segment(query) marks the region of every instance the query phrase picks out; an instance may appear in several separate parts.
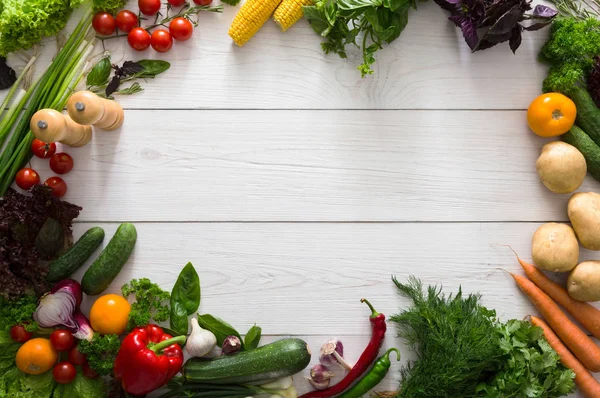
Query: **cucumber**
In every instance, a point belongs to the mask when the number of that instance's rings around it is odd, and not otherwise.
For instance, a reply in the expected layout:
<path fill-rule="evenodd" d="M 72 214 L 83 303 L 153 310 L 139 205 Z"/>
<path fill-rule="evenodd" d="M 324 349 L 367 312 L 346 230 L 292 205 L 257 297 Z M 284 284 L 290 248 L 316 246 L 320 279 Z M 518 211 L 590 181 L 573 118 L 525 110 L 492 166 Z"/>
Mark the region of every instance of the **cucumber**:
<path fill-rule="evenodd" d="M 596 180 L 600 181 L 600 146 L 593 141 L 590 136 L 579 127 L 574 125 L 567 133 L 562 136 L 563 141 L 567 142 L 577 148 L 583 155 L 586 161 L 587 170 Z"/>
<path fill-rule="evenodd" d="M 99 227 L 94 227 L 86 231 L 70 249 L 58 259 L 49 265 L 49 272 L 45 279 L 49 282 L 55 283 L 67 278 L 82 266 L 103 241 L 105 234 L 103 229 Z"/>
<path fill-rule="evenodd" d="M 183 373 L 185 379 L 191 382 L 219 384 L 238 384 L 253 383 L 277 379 L 298 373 L 308 366 L 311 358 L 311 354 L 305 341 L 295 338 L 285 338 L 249 351 L 243 351 L 233 356 L 222 356 L 212 360 L 205 360 L 197 358 L 189 359 L 184 366 Z"/>
<path fill-rule="evenodd" d="M 108 288 L 108 287 L 122 269 L 129 258 L 134 248 L 137 237 L 137 233 L 133 224 L 129 223 L 123 223 L 119 227 L 107 245 L 98 257 L 92 264 L 83 276 L 81 284 L 84 292 L 88 295 L 98 295 Z"/>
<path fill-rule="evenodd" d="M 580 87 L 575 87 L 569 92 L 569 96 L 575 104 L 577 109 L 576 124 L 598 145 L 600 145 L 600 110 L 595 103 L 588 91 Z"/>

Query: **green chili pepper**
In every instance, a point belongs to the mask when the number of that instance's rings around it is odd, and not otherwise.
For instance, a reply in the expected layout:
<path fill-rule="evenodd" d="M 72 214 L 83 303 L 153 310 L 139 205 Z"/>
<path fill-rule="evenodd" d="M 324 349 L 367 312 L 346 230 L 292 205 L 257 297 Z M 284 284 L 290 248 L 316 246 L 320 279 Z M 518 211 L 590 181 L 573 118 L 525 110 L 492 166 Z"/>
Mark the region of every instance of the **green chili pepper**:
<path fill-rule="evenodd" d="M 338 398 L 360 398 L 374 388 L 384 379 L 388 372 L 391 365 L 390 358 L 389 358 L 392 351 L 396 352 L 397 356 L 397 360 L 400 360 L 400 354 L 399 350 L 395 348 L 391 348 L 382 356 L 376 360 L 371 370 L 356 384 L 351 388 L 340 395 Z"/>

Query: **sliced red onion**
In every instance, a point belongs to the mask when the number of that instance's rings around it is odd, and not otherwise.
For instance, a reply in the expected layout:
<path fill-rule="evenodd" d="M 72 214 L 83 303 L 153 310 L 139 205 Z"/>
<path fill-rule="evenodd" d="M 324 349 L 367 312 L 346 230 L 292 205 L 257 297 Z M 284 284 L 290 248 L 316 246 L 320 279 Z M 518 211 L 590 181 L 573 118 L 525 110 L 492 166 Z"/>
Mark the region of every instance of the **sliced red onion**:
<path fill-rule="evenodd" d="M 230 335 L 232 336 L 227 336 L 223 341 L 221 349 L 222 349 L 222 354 L 225 355 L 232 355 L 240 351 L 241 347 L 241 343 L 240 339 L 236 336 Z"/>
<path fill-rule="evenodd" d="M 343 346 L 342 342 L 338 339 L 332 339 L 323 344 L 320 350 L 320 361 L 323 365 L 328 366 L 337 365 L 348 370 L 352 369 L 351 365 L 347 363 L 343 357 Z"/>
<path fill-rule="evenodd" d="M 73 318 L 74 313 L 81 303 L 82 299 L 82 290 L 79 283 L 69 278 L 58 283 L 50 292 L 41 298 L 38 307 L 33 315 L 34 320 L 43 328 L 50 328 L 58 326 L 64 326 L 70 329 L 77 329 L 77 324 Z"/>
<path fill-rule="evenodd" d="M 94 332 L 89 321 L 84 314 L 78 311 L 74 314 L 74 320 L 78 326 L 71 330 L 74 337 L 80 340 L 86 340 L 91 341 L 93 337 Z"/>
<path fill-rule="evenodd" d="M 56 284 L 49 293 L 54 293 L 59 290 L 64 289 L 71 292 L 76 299 L 76 308 L 78 308 L 81 304 L 83 297 L 82 287 L 81 287 L 80 283 L 72 279 L 64 279 Z"/>

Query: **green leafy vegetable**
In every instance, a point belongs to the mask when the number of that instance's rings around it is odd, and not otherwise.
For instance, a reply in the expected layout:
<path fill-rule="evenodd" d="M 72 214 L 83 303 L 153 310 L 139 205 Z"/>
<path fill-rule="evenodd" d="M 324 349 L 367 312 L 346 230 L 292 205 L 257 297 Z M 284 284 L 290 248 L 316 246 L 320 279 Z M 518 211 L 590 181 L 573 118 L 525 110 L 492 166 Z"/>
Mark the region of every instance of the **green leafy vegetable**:
<path fill-rule="evenodd" d="M 147 278 L 132 279 L 129 284 L 125 284 L 122 288 L 122 295 L 127 299 L 131 294 L 135 295 L 135 302 L 131 305 L 131 309 L 127 329 L 130 330 L 139 326 L 145 326 L 153 320 L 156 323 L 164 322 L 169 319 L 170 311 L 168 305 L 162 304 L 166 301 L 169 300 L 170 296 L 169 292 L 164 291 L 156 284 L 152 282 Z"/>
<path fill-rule="evenodd" d="M 226 337 L 231 335 L 236 336 L 242 341 L 240 334 L 228 323 L 219 318 L 213 316 L 209 314 L 201 315 L 199 313 L 197 319 L 199 324 L 202 328 L 207 330 L 213 333 L 217 339 L 217 345 L 221 348 L 223 341 Z"/>
<path fill-rule="evenodd" d="M 47 372 L 41 375 L 28 375 L 19 371 L 15 365 L 5 370 L 0 377 L 0 397 L 13 398 L 49 398 L 52 394 L 55 384 L 52 374 L 52 372 Z"/>
<path fill-rule="evenodd" d="M 37 308 L 38 302 L 37 298 L 33 296 L 24 296 L 15 300 L 6 300 L 0 297 L 0 324 L 4 330 L 8 330 L 15 325 L 23 325 L 27 331 L 32 332 L 36 331 L 38 327 L 37 323 L 33 321 L 32 316 Z"/>
<path fill-rule="evenodd" d="M 54 36 L 65 27 L 67 21 L 71 15 L 72 9 L 83 3 L 83 0 L 3 0 L 0 7 L 0 55 L 4 56 L 14 51 L 22 49 L 28 49 L 39 42 L 43 37 Z"/>
<path fill-rule="evenodd" d="M 188 330 L 188 316 L 193 314 L 199 307 L 201 296 L 200 283 L 199 276 L 190 261 L 181 271 L 171 293 L 170 301 L 171 305 L 170 326 L 180 334 L 186 334 Z"/>
<path fill-rule="evenodd" d="M 237 6 L 240 2 L 242 0 L 221 0 L 222 3 L 227 4 L 231 6 Z"/>
<path fill-rule="evenodd" d="M 86 83 L 88 87 L 93 86 L 99 86 L 103 85 L 108 84 L 108 80 L 112 69 L 111 61 L 109 56 L 104 56 L 92 69 L 87 76 Z"/>
<path fill-rule="evenodd" d="M 161 60 L 157 60 L 144 59 L 136 62 L 143 67 L 142 71 L 135 74 L 134 77 L 139 78 L 153 78 L 162 73 L 166 71 L 170 68 L 170 63 L 166 61 Z"/>
<path fill-rule="evenodd" d="M 113 370 L 115 360 L 121 344 L 119 336 L 115 335 L 100 335 L 99 333 L 95 333 L 92 341 L 82 340 L 79 342 L 78 347 L 79 351 L 87 357 L 90 367 L 100 375 L 111 375 Z"/>
<path fill-rule="evenodd" d="M 477 391 L 478 395 L 492 398 L 513 397 L 544 397 L 549 398 L 565 396 L 573 392 L 575 388 L 573 380 L 575 373 L 561 364 L 559 356 L 544 338 L 541 328 L 533 326 L 530 322 L 511 320 L 506 323 L 498 325 L 497 332 L 500 337 L 500 345 L 503 355 L 500 359 L 501 366 L 491 380 L 478 386 Z"/>
<path fill-rule="evenodd" d="M 54 258 L 64 247 L 64 242 L 65 242 L 63 229 L 60 223 L 56 220 L 54 218 L 48 217 L 42 226 L 36 238 L 35 246 L 38 252 L 45 258 Z"/>
<path fill-rule="evenodd" d="M 246 350 L 252 350 L 258 347 L 258 346 L 260 342 L 262 330 L 261 327 L 254 325 L 249 330 L 245 336 L 244 341 L 244 345 Z"/>
<path fill-rule="evenodd" d="M 18 350 L 22 344 L 14 342 L 10 336 L 10 333 L 7 331 L 0 331 L 0 375 L 3 370 L 15 365 L 15 357 Z"/>
<path fill-rule="evenodd" d="M 103 11 L 115 15 L 120 9 L 124 8 L 125 4 L 126 4 L 126 0 L 93 0 L 93 12 L 95 13 Z"/>

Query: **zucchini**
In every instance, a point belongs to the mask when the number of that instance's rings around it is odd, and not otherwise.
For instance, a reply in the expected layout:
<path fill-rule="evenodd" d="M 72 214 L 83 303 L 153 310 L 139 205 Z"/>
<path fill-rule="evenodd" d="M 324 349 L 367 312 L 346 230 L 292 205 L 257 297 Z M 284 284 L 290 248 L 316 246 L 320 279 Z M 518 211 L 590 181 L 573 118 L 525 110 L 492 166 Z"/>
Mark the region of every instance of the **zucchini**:
<path fill-rule="evenodd" d="M 577 86 L 569 91 L 569 96 L 575 104 L 577 109 L 576 124 L 598 145 L 600 145 L 600 110 L 595 103 L 591 96 L 586 89 Z"/>
<path fill-rule="evenodd" d="M 574 125 L 567 133 L 562 136 L 563 141 L 567 142 L 577 148 L 583 155 L 586 161 L 587 170 L 596 180 L 600 181 L 600 146 L 593 141 L 588 134 L 576 125 Z"/>
<path fill-rule="evenodd" d="M 119 227 L 107 245 L 95 261 L 91 265 L 84 275 L 81 282 L 83 291 L 88 295 L 97 295 L 103 292 L 117 276 L 129 258 L 134 248 L 137 238 L 137 233 L 133 224 L 129 223 L 123 223 Z"/>
<path fill-rule="evenodd" d="M 308 366 L 311 358 L 311 354 L 305 341 L 295 338 L 285 338 L 249 351 L 243 351 L 233 356 L 222 356 L 212 360 L 205 360 L 198 358 L 191 358 L 185 363 L 183 371 L 184 377 L 187 381 L 199 383 L 226 384 L 238 384 L 253 383 L 277 379 L 298 373 Z"/>
<path fill-rule="evenodd" d="M 103 241 L 105 234 L 104 230 L 99 227 L 94 227 L 86 231 L 70 249 L 58 259 L 52 262 L 49 266 L 49 271 L 46 279 L 48 282 L 55 283 L 67 278 L 80 268 L 88 259 Z"/>

